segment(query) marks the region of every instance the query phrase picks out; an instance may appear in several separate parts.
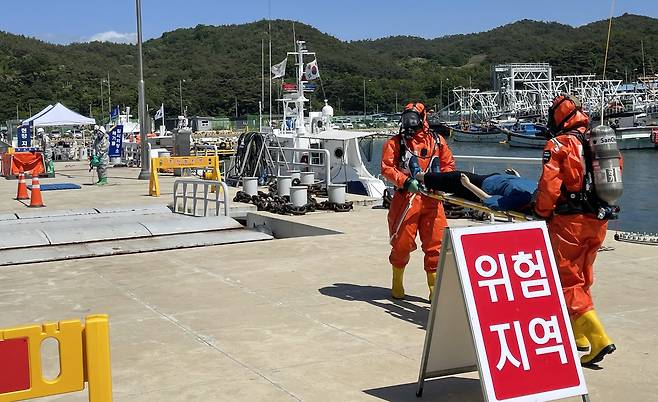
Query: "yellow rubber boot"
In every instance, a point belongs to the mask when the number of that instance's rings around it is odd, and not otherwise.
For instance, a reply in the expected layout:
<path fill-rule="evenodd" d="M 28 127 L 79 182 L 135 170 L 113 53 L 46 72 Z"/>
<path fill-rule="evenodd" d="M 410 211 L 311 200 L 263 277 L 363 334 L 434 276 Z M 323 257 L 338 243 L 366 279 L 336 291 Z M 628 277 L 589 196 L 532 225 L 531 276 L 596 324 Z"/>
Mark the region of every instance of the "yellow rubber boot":
<path fill-rule="evenodd" d="M 434 295 L 435 287 L 436 275 L 436 271 L 432 272 L 426 272 L 427 276 L 427 282 L 429 289 L 430 293 L 429 296 L 429 302 L 431 303 L 433 299 Z"/>
<path fill-rule="evenodd" d="M 589 342 L 591 347 L 589 354 L 585 355 L 581 357 L 581 364 L 588 366 L 602 361 L 605 355 L 612 353 L 617 349 L 604 330 L 603 326 L 594 310 L 590 310 L 573 321 L 573 326 L 576 333 L 584 335 Z"/>
<path fill-rule="evenodd" d="M 405 293 L 403 285 L 403 281 L 404 267 L 400 267 L 392 266 L 392 287 L 391 294 L 393 298 L 398 299 L 404 299 Z"/>
<path fill-rule="evenodd" d="M 575 320 L 573 317 L 571 318 L 572 328 L 576 345 L 578 351 L 583 352 L 589 351 L 590 347 L 589 341 L 585 335 L 582 331 L 581 328 L 575 325 Z"/>

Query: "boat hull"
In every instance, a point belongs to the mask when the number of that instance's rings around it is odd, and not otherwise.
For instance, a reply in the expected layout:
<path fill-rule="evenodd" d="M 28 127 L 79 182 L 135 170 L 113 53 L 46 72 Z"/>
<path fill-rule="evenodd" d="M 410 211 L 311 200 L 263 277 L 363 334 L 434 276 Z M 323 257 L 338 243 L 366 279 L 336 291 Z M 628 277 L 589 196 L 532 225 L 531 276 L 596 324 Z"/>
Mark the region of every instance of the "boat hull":
<path fill-rule="evenodd" d="M 473 132 L 469 132 L 456 129 L 451 130 L 452 134 L 452 138 L 456 141 L 461 142 L 475 142 L 494 143 L 498 143 L 507 139 L 506 135 L 499 130 L 496 130 L 484 133 Z"/>
<path fill-rule="evenodd" d="M 635 127 L 619 128 L 615 129 L 617 145 L 619 149 L 623 150 L 640 149 L 651 149 L 656 148 L 657 144 L 652 139 L 652 133 L 654 137 L 658 136 L 658 126 L 641 126 Z"/>
<path fill-rule="evenodd" d="M 543 149 L 546 143 L 547 139 L 543 137 L 518 134 L 511 131 L 508 135 L 508 141 L 509 145 L 513 147 L 536 148 Z"/>

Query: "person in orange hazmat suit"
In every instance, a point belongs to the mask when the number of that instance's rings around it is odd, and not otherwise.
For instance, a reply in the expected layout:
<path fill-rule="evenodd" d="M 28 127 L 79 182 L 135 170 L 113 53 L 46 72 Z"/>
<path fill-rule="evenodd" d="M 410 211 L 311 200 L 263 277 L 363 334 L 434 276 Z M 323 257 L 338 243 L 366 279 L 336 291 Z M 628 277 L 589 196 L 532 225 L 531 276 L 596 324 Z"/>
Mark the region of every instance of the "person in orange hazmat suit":
<path fill-rule="evenodd" d="M 424 254 L 424 268 L 426 272 L 431 302 L 434 292 L 434 286 L 441 247 L 443 232 L 447 224 L 446 218 L 442 203 L 435 199 L 419 194 L 419 184 L 415 177 L 418 172 L 446 172 L 455 170 L 455 162 L 451 151 L 443 138 L 429 129 L 425 106 L 420 102 L 406 104 L 401 117 L 400 133 L 392 137 L 384 144 L 381 165 L 382 175 L 397 187 L 388 212 L 388 221 L 391 249 L 389 260 L 392 266 L 392 298 L 404 299 L 403 274 L 410 258 L 410 253 L 416 249 L 415 239 L 418 232 Z"/>
<path fill-rule="evenodd" d="M 537 215 L 547 220 L 548 230 L 556 261 L 566 303 L 578 349 L 590 352 L 581 357 L 581 363 L 586 366 L 596 363 L 615 350 L 615 346 L 609 337 L 594 310 L 591 292 L 593 281 L 593 265 L 597 252 L 604 240 L 607 228 L 607 217 L 597 215 L 597 211 L 591 207 L 591 200 L 596 197 L 591 188 L 592 167 L 589 140 L 589 117 L 583 112 L 577 99 L 561 94 L 553 102 L 550 108 L 548 125 L 551 137 L 544 146 L 542 175 L 539 180 L 534 209 Z"/>

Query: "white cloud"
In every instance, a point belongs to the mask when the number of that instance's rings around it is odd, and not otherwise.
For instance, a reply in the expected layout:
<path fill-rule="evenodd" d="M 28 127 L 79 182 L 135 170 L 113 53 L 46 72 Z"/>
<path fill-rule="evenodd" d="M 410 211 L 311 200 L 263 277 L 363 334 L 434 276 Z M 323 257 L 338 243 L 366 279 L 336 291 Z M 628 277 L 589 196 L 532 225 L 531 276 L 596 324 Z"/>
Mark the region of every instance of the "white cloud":
<path fill-rule="evenodd" d="M 125 44 L 129 43 L 132 44 L 136 43 L 136 33 L 121 33 L 114 31 L 108 31 L 95 34 L 88 39 L 89 42 L 99 41 L 100 42 L 125 43 Z"/>

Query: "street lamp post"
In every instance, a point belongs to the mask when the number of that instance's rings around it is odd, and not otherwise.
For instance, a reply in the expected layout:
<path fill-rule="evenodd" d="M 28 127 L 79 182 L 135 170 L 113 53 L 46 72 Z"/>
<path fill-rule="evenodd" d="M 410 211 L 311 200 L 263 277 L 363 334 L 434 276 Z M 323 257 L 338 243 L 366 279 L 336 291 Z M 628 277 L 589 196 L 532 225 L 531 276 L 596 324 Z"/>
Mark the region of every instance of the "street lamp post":
<path fill-rule="evenodd" d="M 366 81 L 364 78 L 363 83 L 363 106 L 364 108 L 363 117 L 365 123 L 366 115 Z"/>
<path fill-rule="evenodd" d="M 363 79 L 363 102 L 364 112 L 363 117 L 364 123 L 365 123 L 367 111 L 366 110 L 366 79 Z M 369 82 L 373 80 L 369 79 L 367 81 Z"/>
<path fill-rule="evenodd" d="M 441 79 L 440 82 L 440 99 L 439 103 L 441 109 L 442 108 L 443 102 L 443 79 Z"/>
<path fill-rule="evenodd" d="M 180 110 L 181 116 L 184 115 L 183 103 L 182 94 L 182 82 L 185 82 L 185 80 L 179 80 L 179 92 L 180 106 Z"/>
<path fill-rule="evenodd" d="M 107 80 L 108 88 L 108 111 L 111 116 L 112 109 L 111 100 L 111 90 L 110 77 L 110 73 L 108 72 Z"/>
<path fill-rule="evenodd" d="M 146 120 L 145 89 L 143 73 L 143 61 L 142 36 L 141 0 L 136 0 L 137 34 L 138 56 L 139 80 L 138 86 L 139 100 L 138 110 L 139 110 L 140 135 L 141 153 L 141 170 L 137 179 L 144 180 L 148 180 L 150 177 L 150 162 L 148 145 L 147 141 L 146 124 Z"/>

